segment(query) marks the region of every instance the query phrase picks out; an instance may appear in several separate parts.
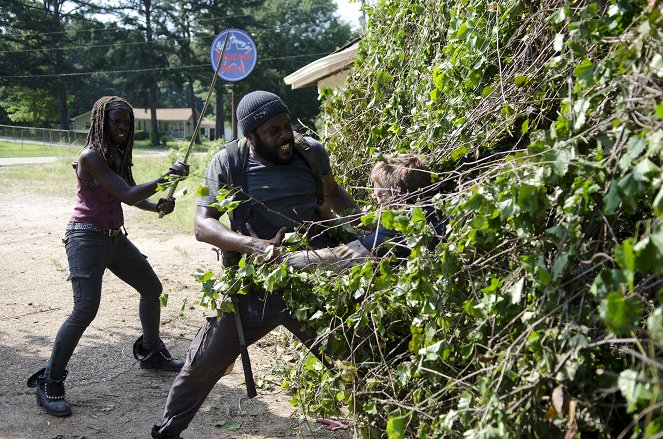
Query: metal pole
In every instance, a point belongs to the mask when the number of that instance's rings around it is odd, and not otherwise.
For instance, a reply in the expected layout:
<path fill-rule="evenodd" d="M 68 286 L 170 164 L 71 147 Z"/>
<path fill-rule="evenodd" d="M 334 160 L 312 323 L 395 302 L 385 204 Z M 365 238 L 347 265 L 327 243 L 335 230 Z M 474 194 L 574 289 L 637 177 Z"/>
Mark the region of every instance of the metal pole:
<path fill-rule="evenodd" d="M 237 118 L 236 111 L 236 83 L 232 83 L 231 90 L 231 106 L 232 128 L 232 138 L 237 140 L 238 136 Z"/>
<path fill-rule="evenodd" d="M 207 96 L 205 100 L 203 108 L 200 114 L 190 142 L 183 160 L 184 163 L 188 163 L 188 159 L 195 141 L 195 139 L 198 134 L 200 127 L 209 104 L 210 99 L 215 87 L 218 75 L 224 56 L 230 32 L 227 32 L 221 52 Z M 167 199 L 174 200 L 174 193 L 178 183 L 176 180 L 171 186 L 167 194 Z M 159 212 L 160 219 L 164 216 L 164 212 Z"/>

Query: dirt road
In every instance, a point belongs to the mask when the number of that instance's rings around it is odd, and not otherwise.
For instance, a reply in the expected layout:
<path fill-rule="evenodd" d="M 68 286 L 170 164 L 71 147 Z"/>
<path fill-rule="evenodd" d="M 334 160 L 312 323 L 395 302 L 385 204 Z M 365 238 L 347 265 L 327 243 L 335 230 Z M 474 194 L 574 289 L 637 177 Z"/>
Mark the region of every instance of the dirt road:
<path fill-rule="evenodd" d="M 148 438 L 151 426 L 160 419 L 168 389 L 174 377 L 173 373 L 141 370 L 131 354 L 132 342 L 141 334 L 137 313 L 138 297 L 136 292 L 107 271 L 99 314 L 83 337 L 68 367 L 67 398 L 72 405 L 73 415 L 67 418 L 53 418 L 36 405 L 34 390 L 26 387 L 27 376 L 45 366 L 55 334 L 72 307 L 71 287 L 67 280 L 67 262 L 61 238 L 72 207 L 73 197 L 51 197 L 0 192 L 0 272 L 4 287 L 0 296 L 0 359 L 3 371 L 0 387 L 0 438 L 68 439 L 95 438 Z M 219 382 L 185 434 L 184 438 L 251 438 L 320 437 L 349 438 L 351 432 L 329 432 L 304 417 L 288 403 L 291 396 L 274 384 L 271 369 L 283 366 L 288 355 L 276 340 L 289 337 L 286 330 L 279 330 L 250 348 L 257 383 L 265 383 L 256 399 L 246 399 L 240 360 L 232 374 Z M 208 312 L 198 306 L 199 290 L 191 274 L 198 268 L 218 268 L 215 256 L 208 246 L 187 235 L 172 236 L 163 230 L 147 229 L 134 219 L 135 209 L 125 206 L 126 222 L 130 238 L 148 257 L 170 296 L 169 305 L 162 310 L 162 337 L 173 354 L 181 358 Z M 0 184 L 7 184 L 0 169 Z"/>

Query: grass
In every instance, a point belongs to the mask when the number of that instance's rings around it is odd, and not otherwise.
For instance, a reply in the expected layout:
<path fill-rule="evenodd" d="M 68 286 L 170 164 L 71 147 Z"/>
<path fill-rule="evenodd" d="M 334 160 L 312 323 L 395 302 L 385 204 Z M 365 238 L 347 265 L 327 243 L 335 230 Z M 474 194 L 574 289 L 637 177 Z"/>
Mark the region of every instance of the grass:
<path fill-rule="evenodd" d="M 60 157 L 70 155 L 74 158 L 81 149 L 80 146 L 42 145 L 19 142 L 0 141 L 0 158 L 31 157 Z"/>
<path fill-rule="evenodd" d="M 71 198 L 72 207 L 75 199 L 76 179 L 71 163 L 79 155 L 80 147 L 75 149 L 37 145 L 32 146 L 47 151 L 52 148 L 60 148 L 59 153 L 51 155 L 59 158 L 54 163 L 34 164 L 0 167 L 0 186 L 7 192 L 14 192 L 23 196 L 28 200 L 31 193 L 53 196 L 67 196 Z M 190 176 L 187 180 L 179 183 L 176 193 L 176 207 L 174 212 L 160 219 L 155 213 L 138 210 L 138 220 L 160 228 L 179 233 L 192 233 L 192 226 L 195 209 L 196 190 L 203 184 L 205 171 L 210 158 L 209 154 L 191 154 L 189 161 L 191 165 Z M 155 178 L 164 173 L 178 157 L 183 157 L 184 153 L 171 150 L 165 155 L 156 155 L 135 153 L 133 173 L 138 184 Z M 159 193 L 150 197 L 155 201 L 162 197 L 166 197 L 166 193 Z M 134 209 L 129 206 L 124 206 L 125 209 Z M 44 156 L 42 153 L 35 156 Z M 3 151 L 1 143 L 0 151 Z M 13 155 L 16 157 L 25 155 Z"/>
<path fill-rule="evenodd" d="M 49 157 L 76 156 L 83 147 L 79 145 L 48 145 L 23 142 L 13 142 L 0 140 L 0 158 L 29 157 Z M 175 140 L 169 141 L 167 146 L 162 145 L 156 146 L 151 145 L 149 140 L 134 141 L 134 148 L 135 154 L 142 152 L 165 152 L 171 149 L 182 151 L 182 156 L 189 145 L 188 141 Z M 218 146 L 217 142 L 206 141 L 200 144 L 196 144 L 192 147 L 193 152 L 205 152 Z"/>

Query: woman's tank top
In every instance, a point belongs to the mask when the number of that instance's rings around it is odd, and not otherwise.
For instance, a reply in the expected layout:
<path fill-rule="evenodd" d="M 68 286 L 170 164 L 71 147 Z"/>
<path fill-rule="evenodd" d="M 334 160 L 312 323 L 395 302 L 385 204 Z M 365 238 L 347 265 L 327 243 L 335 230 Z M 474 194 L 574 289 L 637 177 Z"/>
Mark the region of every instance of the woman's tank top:
<path fill-rule="evenodd" d="M 95 180 L 86 181 L 79 178 L 77 172 L 77 187 L 76 202 L 72 216 L 70 218 L 70 222 L 75 222 L 88 223 L 103 228 L 118 228 L 124 225 L 124 221 L 123 210 L 121 205 L 121 201 L 102 188 L 99 183 Z"/>

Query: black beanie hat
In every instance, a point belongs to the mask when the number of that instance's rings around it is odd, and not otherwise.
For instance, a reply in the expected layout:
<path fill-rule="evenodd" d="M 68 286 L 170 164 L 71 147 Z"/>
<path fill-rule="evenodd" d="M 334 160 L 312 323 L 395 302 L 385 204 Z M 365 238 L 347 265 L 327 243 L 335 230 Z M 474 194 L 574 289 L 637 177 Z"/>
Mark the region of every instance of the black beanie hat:
<path fill-rule="evenodd" d="M 238 124 L 242 132 L 246 134 L 253 131 L 264 122 L 277 114 L 288 113 L 289 109 L 279 96 L 273 93 L 259 90 L 250 93 L 244 96 L 240 101 L 236 110 Z"/>

